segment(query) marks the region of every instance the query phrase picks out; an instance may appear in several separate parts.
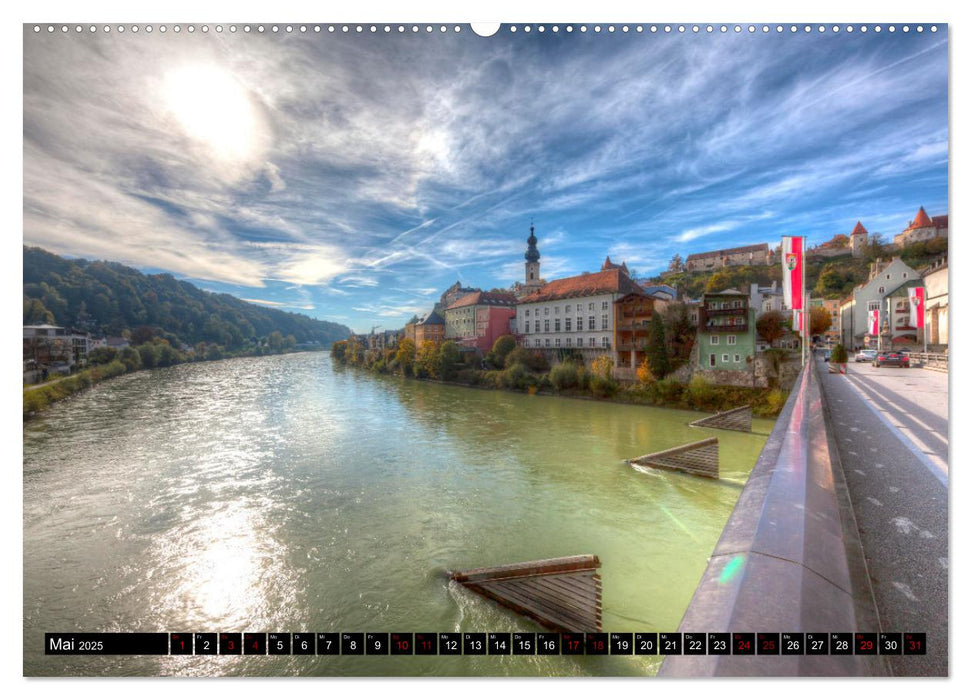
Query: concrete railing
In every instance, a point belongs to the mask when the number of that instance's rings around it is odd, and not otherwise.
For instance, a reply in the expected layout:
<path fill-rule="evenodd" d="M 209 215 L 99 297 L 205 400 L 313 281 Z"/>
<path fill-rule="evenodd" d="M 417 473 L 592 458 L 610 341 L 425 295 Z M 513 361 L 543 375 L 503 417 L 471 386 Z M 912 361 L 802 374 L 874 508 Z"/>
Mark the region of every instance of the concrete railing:
<path fill-rule="evenodd" d="M 805 365 L 730 517 L 680 625 L 680 632 L 880 632 L 856 524 L 822 396 L 815 362 Z M 659 674 L 663 676 L 834 676 L 889 675 L 884 659 L 878 656 L 806 655 L 671 656 L 666 657 Z"/>
<path fill-rule="evenodd" d="M 926 353 L 912 352 L 907 354 L 912 366 L 919 366 L 923 368 L 931 369 L 948 372 L 948 354 Z"/>

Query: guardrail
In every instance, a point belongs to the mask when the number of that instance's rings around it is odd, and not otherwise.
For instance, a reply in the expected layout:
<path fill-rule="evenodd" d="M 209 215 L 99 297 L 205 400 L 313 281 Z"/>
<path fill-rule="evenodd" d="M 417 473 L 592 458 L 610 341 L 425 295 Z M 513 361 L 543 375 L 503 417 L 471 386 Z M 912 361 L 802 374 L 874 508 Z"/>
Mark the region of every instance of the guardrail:
<path fill-rule="evenodd" d="M 880 629 L 855 520 L 824 403 L 815 361 L 805 365 L 730 517 L 679 627 L 680 632 L 876 632 Z M 659 676 L 842 676 L 889 675 L 885 660 L 878 656 L 797 656 L 666 656 Z"/>
<path fill-rule="evenodd" d="M 908 356 L 911 362 L 911 367 L 917 363 L 924 368 L 938 370 L 948 372 L 948 354 L 920 353 L 909 352 Z"/>

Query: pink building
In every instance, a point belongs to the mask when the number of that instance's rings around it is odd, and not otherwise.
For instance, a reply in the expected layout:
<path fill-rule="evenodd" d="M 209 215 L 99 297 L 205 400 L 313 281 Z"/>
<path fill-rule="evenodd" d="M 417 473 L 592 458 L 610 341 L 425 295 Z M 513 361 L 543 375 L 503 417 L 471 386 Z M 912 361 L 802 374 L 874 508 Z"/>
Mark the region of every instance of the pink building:
<path fill-rule="evenodd" d="M 514 317 L 516 313 L 514 309 L 506 307 L 497 307 L 481 306 L 476 309 L 476 338 L 475 345 L 484 353 L 489 352 L 497 339 L 503 335 L 510 334 L 510 319 Z"/>
<path fill-rule="evenodd" d="M 498 337 L 509 332 L 509 319 L 515 316 L 516 298 L 511 294 L 500 292 L 475 292 L 458 299 L 445 310 L 446 327 L 445 338 L 452 340 L 463 346 L 479 348 L 483 353 L 488 352 Z"/>

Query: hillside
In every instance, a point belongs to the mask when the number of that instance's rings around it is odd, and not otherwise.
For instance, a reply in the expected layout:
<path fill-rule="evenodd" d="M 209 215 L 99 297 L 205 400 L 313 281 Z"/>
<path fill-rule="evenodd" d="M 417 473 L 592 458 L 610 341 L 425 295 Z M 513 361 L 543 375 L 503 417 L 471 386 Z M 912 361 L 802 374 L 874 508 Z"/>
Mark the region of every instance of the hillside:
<path fill-rule="evenodd" d="M 85 329 L 97 335 L 119 335 L 142 328 L 152 328 L 190 345 L 203 342 L 222 346 L 229 350 L 242 348 L 277 331 L 284 336 L 292 335 L 298 344 L 315 342 L 326 345 L 348 336 L 352 331 L 343 325 L 252 304 L 227 294 L 213 294 L 167 274 L 146 275 L 134 269 L 113 262 L 66 259 L 39 248 L 24 246 L 23 274 L 24 323 L 51 323 Z"/>
<path fill-rule="evenodd" d="M 901 249 L 878 243 L 868 247 L 863 257 L 853 258 L 849 252 L 844 256 L 825 258 L 811 258 L 807 261 L 806 274 L 807 287 L 814 298 L 841 299 L 850 294 L 856 285 L 866 282 L 870 263 L 877 258 L 901 257 L 904 262 L 918 271 L 942 255 L 947 255 L 948 239 L 940 238 L 928 241 L 915 243 Z M 707 291 L 719 291 L 729 287 L 745 292 L 752 282 L 767 286 L 774 281 L 781 285 L 782 273 L 780 264 L 730 267 L 708 272 L 668 271 L 652 279 L 653 283 L 670 285 L 677 288 L 680 294 L 686 294 L 691 298 L 697 298 Z"/>

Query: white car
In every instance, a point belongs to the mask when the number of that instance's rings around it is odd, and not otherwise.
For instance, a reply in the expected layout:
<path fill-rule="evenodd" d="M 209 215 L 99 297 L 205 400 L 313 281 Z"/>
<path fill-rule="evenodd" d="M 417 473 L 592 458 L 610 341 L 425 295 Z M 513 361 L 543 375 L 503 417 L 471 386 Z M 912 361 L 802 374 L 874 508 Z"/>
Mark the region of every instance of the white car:
<path fill-rule="evenodd" d="M 861 351 L 855 355 L 855 362 L 871 362 L 875 359 L 877 355 L 877 350 L 866 349 Z"/>

